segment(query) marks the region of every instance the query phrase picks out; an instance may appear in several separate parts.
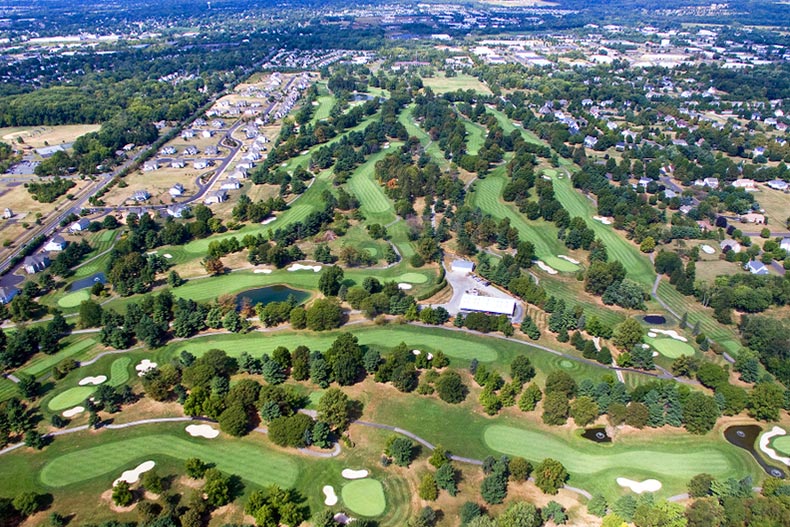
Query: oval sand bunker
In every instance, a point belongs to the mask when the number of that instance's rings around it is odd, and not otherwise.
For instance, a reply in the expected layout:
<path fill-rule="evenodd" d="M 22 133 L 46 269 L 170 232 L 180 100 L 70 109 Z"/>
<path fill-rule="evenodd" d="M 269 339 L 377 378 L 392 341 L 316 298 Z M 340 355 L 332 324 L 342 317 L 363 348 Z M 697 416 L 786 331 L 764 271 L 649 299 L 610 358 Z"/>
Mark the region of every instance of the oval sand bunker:
<path fill-rule="evenodd" d="M 142 463 L 134 469 L 122 472 L 121 476 L 113 482 L 113 486 L 116 486 L 119 482 L 124 481 L 130 484 L 136 483 L 142 474 L 151 470 L 155 467 L 155 462 L 150 460 Z"/>
<path fill-rule="evenodd" d="M 79 381 L 79 386 L 92 385 L 99 385 L 107 381 L 107 376 L 103 375 L 98 376 L 89 376 L 84 378 Z"/>
<path fill-rule="evenodd" d="M 197 425 L 192 424 L 187 426 L 185 430 L 190 436 L 195 437 L 200 437 L 210 439 L 216 438 L 219 434 L 219 430 L 215 429 L 209 425 L 205 424 Z"/>
<path fill-rule="evenodd" d="M 369 474 L 367 470 L 364 469 L 360 470 L 356 470 L 345 468 L 341 473 L 342 477 L 346 479 L 352 480 L 366 478 Z"/>
<path fill-rule="evenodd" d="M 158 365 L 157 363 L 153 362 L 148 359 L 143 359 L 139 364 L 135 366 L 136 371 L 138 372 L 138 376 L 142 376 L 149 371 L 157 367 Z"/>
<path fill-rule="evenodd" d="M 324 501 L 325 505 L 329 506 L 333 506 L 337 504 L 338 498 L 333 486 L 329 485 L 324 485 L 322 489 L 325 496 L 325 500 Z"/>
<path fill-rule="evenodd" d="M 660 481 L 653 479 L 648 479 L 641 482 L 636 481 L 621 477 L 617 477 L 616 481 L 621 487 L 628 488 L 637 494 L 641 494 L 645 492 L 656 492 L 661 489 L 662 485 Z"/>
<path fill-rule="evenodd" d="M 69 418 L 79 414 L 85 411 L 85 408 L 82 406 L 76 406 L 76 407 L 63 411 L 62 414 L 65 417 Z"/>

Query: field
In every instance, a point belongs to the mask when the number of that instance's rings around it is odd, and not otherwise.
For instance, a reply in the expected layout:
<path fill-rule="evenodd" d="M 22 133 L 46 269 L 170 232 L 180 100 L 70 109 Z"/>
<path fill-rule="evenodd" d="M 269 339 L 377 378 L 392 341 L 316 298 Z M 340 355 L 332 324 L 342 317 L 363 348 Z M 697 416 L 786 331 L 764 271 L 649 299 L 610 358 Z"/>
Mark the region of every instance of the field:
<path fill-rule="evenodd" d="M 185 189 L 184 197 L 193 196 L 197 191 L 196 178 L 210 169 L 199 171 L 194 169 L 190 163 L 184 168 L 180 169 L 163 166 L 157 170 L 146 172 L 138 170 L 125 177 L 124 181 L 128 186 L 123 188 L 117 187 L 106 195 L 105 200 L 108 206 L 117 206 L 129 202 L 131 196 L 136 190 L 147 190 L 151 196 L 147 203 L 156 205 L 169 204 L 174 200 L 168 191 L 175 183 L 181 183 Z"/>
<path fill-rule="evenodd" d="M 467 135 L 466 137 L 467 141 L 467 150 L 470 155 L 476 155 L 484 144 L 486 136 L 486 131 L 484 127 L 465 118 L 463 120 Z"/>
<path fill-rule="evenodd" d="M 48 145 L 52 146 L 64 143 L 71 143 L 82 135 L 99 130 L 100 125 L 91 124 L 83 125 L 69 125 L 25 127 L 0 128 L 0 139 L 6 143 L 16 142 L 20 136 L 25 144 L 33 148 L 40 148 Z"/>
<path fill-rule="evenodd" d="M 663 337 L 654 338 L 647 336 L 643 340 L 662 355 L 668 358 L 673 359 L 683 356 L 692 356 L 695 354 L 695 350 L 688 344 L 669 337 L 661 338 Z"/>
<path fill-rule="evenodd" d="M 68 389 L 62 392 L 51 399 L 48 404 L 48 408 L 53 412 L 57 412 L 71 408 L 81 404 L 94 392 L 96 386 L 77 386 Z"/>
<path fill-rule="evenodd" d="M 448 92 L 453 92 L 459 90 L 471 90 L 486 95 L 491 95 L 491 90 L 474 76 L 463 74 L 459 74 L 454 77 L 446 77 L 443 73 L 439 73 L 433 77 L 422 77 L 424 86 L 430 87 L 435 93 L 440 94 Z"/>
<path fill-rule="evenodd" d="M 57 364 L 63 360 L 69 358 L 73 358 L 80 355 L 98 343 L 89 335 L 79 335 L 65 339 L 65 347 L 54 354 L 50 355 L 38 354 L 23 367 L 19 370 L 30 375 L 38 376 L 48 371 Z"/>
<path fill-rule="evenodd" d="M 790 215 L 790 195 L 770 188 L 766 185 L 758 184 L 759 192 L 753 193 L 755 199 L 761 206 L 764 210 L 768 221 L 768 227 L 772 230 L 780 230 L 785 231 L 785 221 Z M 749 224 L 739 226 L 742 230 L 752 232 L 759 232 L 765 225 L 760 225 Z"/>
<path fill-rule="evenodd" d="M 392 150 L 400 147 L 400 143 L 393 143 L 388 150 L 383 150 L 370 156 L 366 162 L 356 169 L 354 173 L 348 181 L 348 188 L 360 200 L 360 208 L 369 223 L 379 223 L 384 225 L 395 219 L 394 205 L 385 193 L 383 188 L 375 179 L 375 163 L 382 159 Z"/>
<path fill-rule="evenodd" d="M 353 512 L 362 516 L 372 517 L 382 514 L 386 508 L 386 499 L 384 494 L 384 490 L 380 482 L 371 478 L 363 479 L 352 481 L 344 485 L 342 489 L 342 499 L 344 504 Z"/>
<path fill-rule="evenodd" d="M 71 308 L 78 307 L 82 302 L 90 299 L 90 289 L 82 289 L 77 291 L 67 294 L 61 297 L 57 302 L 60 307 L 67 308 Z"/>

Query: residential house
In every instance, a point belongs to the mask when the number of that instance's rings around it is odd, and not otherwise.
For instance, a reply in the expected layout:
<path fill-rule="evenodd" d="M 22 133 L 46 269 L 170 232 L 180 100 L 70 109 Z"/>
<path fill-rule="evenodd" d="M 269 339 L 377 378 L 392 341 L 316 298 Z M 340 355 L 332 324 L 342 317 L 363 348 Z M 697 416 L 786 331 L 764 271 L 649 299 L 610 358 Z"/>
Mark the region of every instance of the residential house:
<path fill-rule="evenodd" d="M 781 240 L 780 245 L 780 249 L 784 250 L 790 253 L 790 237 L 785 237 Z"/>
<path fill-rule="evenodd" d="M 155 171 L 159 169 L 160 167 L 158 161 L 154 160 L 150 160 L 152 161 L 146 161 L 143 165 L 143 171 L 146 172 Z"/>
<path fill-rule="evenodd" d="M 761 156 L 765 154 L 765 148 L 761 146 L 759 147 L 755 147 L 753 153 L 753 157 L 756 157 Z"/>
<path fill-rule="evenodd" d="M 229 179 L 242 180 L 247 179 L 248 175 L 246 169 L 243 169 L 237 168 L 234 172 L 229 175 Z"/>
<path fill-rule="evenodd" d="M 181 138 L 185 140 L 188 140 L 193 138 L 195 133 L 191 130 L 183 130 L 181 134 Z"/>
<path fill-rule="evenodd" d="M 187 205 L 182 205 L 178 204 L 176 205 L 172 205 L 167 207 L 166 211 L 168 215 L 174 218 L 182 218 L 184 213 L 191 208 Z"/>
<path fill-rule="evenodd" d="M 255 163 L 251 161 L 246 160 L 238 163 L 236 168 L 238 169 L 249 170 L 255 167 Z"/>
<path fill-rule="evenodd" d="M 677 197 L 677 193 L 674 191 L 670 189 L 666 189 L 664 192 L 664 197 L 667 199 L 671 199 Z"/>
<path fill-rule="evenodd" d="M 741 223 L 746 223 L 765 224 L 765 215 L 758 213 L 751 212 L 753 213 L 748 213 L 740 216 Z"/>
<path fill-rule="evenodd" d="M 209 162 L 206 160 L 195 160 L 193 164 L 194 168 L 198 170 L 202 170 L 208 167 Z"/>
<path fill-rule="evenodd" d="M 11 219 L 13 216 L 14 215 L 12 210 L 9 208 L 5 208 L 3 214 L 3 219 Z"/>
<path fill-rule="evenodd" d="M 177 182 L 174 186 L 169 189 L 169 194 L 173 197 L 178 197 L 182 195 L 183 194 L 185 190 L 182 184 Z"/>
<path fill-rule="evenodd" d="M 184 154 L 193 156 L 198 154 L 199 150 L 193 145 L 189 145 L 191 146 L 186 147 L 184 151 Z"/>
<path fill-rule="evenodd" d="M 0 287 L 0 304 L 7 304 L 11 302 L 11 301 L 20 291 L 19 289 L 13 286 L 8 287 Z"/>
<path fill-rule="evenodd" d="M 211 138 L 213 135 L 213 131 L 209 130 L 203 130 L 201 134 L 203 138 Z"/>
<path fill-rule="evenodd" d="M 67 244 L 66 240 L 60 235 L 56 235 L 44 246 L 43 250 L 46 252 L 56 252 L 64 250 Z"/>
<path fill-rule="evenodd" d="M 221 183 L 220 189 L 223 190 L 235 190 L 239 189 L 241 185 L 240 184 L 238 180 L 234 179 L 229 179 Z"/>
<path fill-rule="evenodd" d="M 790 185 L 785 180 L 773 179 L 775 180 L 768 181 L 767 185 L 771 188 L 775 190 L 786 191 Z"/>
<path fill-rule="evenodd" d="M 742 248 L 741 244 L 735 240 L 731 239 L 726 239 L 720 242 L 720 247 L 723 252 L 732 251 L 736 253 L 736 254 L 740 252 Z"/>
<path fill-rule="evenodd" d="M 751 274 L 760 275 L 765 275 L 769 274 L 769 272 L 765 265 L 761 262 L 756 260 L 750 260 L 745 266 L 745 270 L 749 271 Z"/>
<path fill-rule="evenodd" d="M 474 262 L 466 260 L 462 260 L 453 260 L 451 264 L 451 269 L 453 272 L 470 273 L 474 270 L 475 265 Z"/>
<path fill-rule="evenodd" d="M 593 148 L 597 145 L 598 139 L 595 137 L 587 135 L 584 139 L 584 146 L 587 148 Z"/>
<path fill-rule="evenodd" d="M 165 146 L 161 151 L 162 155 L 171 155 L 176 154 L 177 150 L 174 146 Z"/>
<path fill-rule="evenodd" d="M 219 150 L 217 146 L 212 145 L 205 147 L 204 153 L 209 156 L 215 156 L 219 154 Z"/>
<path fill-rule="evenodd" d="M 178 158 L 171 161 L 171 168 L 181 169 L 185 167 L 186 166 L 185 162 L 182 158 Z"/>
<path fill-rule="evenodd" d="M 227 200 L 228 194 L 226 190 L 221 189 L 210 193 L 206 199 L 205 198 L 204 204 L 209 205 L 216 203 L 221 203 Z"/>
<path fill-rule="evenodd" d="M 90 224 L 90 220 L 86 218 L 81 218 L 70 225 L 70 230 L 73 232 L 79 232 L 87 229 Z"/>
<path fill-rule="evenodd" d="M 151 197 L 149 192 L 146 190 L 140 190 L 136 191 L 132 194 L 131 199 L 138 202 L 142 202 L 147 201 Z"/>
<path fill-rule="evenodd" d="M 34 274 L 43 270 L 47 268 L 50 264 L 50 260 L 46 255 L 42 254 L 36 254 L 38 255 L 29 256 L 25 258 L 23 262 L 23 266 L 25 270 L 28 274 Z"/>
<path fill-rule="evenodd" d="M 733 181 L 732 186 L 736 188 L 741 188 L 748 191 L 751 190 L 755 190 L 755 183 L 752 179 L 740 178 Z"/>

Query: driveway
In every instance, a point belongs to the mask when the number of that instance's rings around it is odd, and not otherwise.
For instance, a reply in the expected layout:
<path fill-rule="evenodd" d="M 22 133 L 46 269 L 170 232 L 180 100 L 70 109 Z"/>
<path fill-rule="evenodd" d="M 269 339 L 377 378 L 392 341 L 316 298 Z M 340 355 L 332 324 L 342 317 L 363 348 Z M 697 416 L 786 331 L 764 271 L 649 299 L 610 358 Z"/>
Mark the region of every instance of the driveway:
<path fill-rule="evenodd" d="M 516 310 L 512 319 L 514 323 L 519 323 L 523 320 L 525 311 L 523 303 L 513 296 L 493 285 L 484 285 L 488 282 L 477 275 L 471 273 L 452 271 L 447 264 L 443 262 L 443 266 L 445 270 L 445 277 L 453 292 L 453 296 L 447 303 L 434 305 L 433 307 L 441 306 L 445 308 L 451 315 L 455 316 L 459 311 L 459 307 L 462 296 L 466 293 L 474 293 L 476 291 L 478 295 L 483 296 L 516 300 Z"/>

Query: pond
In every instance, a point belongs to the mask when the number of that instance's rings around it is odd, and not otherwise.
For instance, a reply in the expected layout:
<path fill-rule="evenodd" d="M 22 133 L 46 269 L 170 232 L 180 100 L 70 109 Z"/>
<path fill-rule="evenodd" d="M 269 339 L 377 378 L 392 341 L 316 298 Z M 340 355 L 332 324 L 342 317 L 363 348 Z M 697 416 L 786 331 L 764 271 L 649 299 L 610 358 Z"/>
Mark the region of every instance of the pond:
<path fill-rule="evenodd" d="M 91 287 L 96 283 L 106 283 L 106 278 L 103 272 L 99 272 L 90 276 L 76 281 L 71 284 L 70 291 L 76 291 L 90 287 Z"/>
<path fill-rule="evenodd" d="M 582 437 L 586 439 L 591 440 L 597 443 L 609 443 L 613 440 L 606 432 L 605 428 L 601 427 L 597 427 L 595 428 L 585 429 L 582 435 Z"/>
<path fill-rule="evenodd" d="M 645 323 L 653 325 L 661 325 L 667 322 L 665 317 L 661 315 L 646 315 L 642 317 L 642 318 Z"/>
<path fill-rule="evenodd" d="M 757 440 L 762 430 L 761 426 L 755 425 L 740 425 L 728 427 L 724 432 L 725 439 L 732 444 L 748 451 L 754 458 L 757 462 L 769 475 L 780 478 L 785 478 L 785 473 L 780 469 L 767 463 L 760 454 L 756 451 L 755 446 Z"/>
<path fill-rule="evenodd" d="M 236 298 L 237 307 L 241 305 L 243 298 L 248 298 L 253 306 L 259 304 L 266 304 L 272 302 L 281 302 L 287 300 L 289 296 L 293 296 L 298 304 L 300 304 L 307 300 L 311 295 L 307 292 L 298 290 L 282 285 L 272 285 L 248 290 L 238 294 Z"/>

